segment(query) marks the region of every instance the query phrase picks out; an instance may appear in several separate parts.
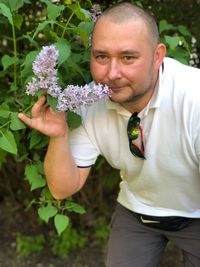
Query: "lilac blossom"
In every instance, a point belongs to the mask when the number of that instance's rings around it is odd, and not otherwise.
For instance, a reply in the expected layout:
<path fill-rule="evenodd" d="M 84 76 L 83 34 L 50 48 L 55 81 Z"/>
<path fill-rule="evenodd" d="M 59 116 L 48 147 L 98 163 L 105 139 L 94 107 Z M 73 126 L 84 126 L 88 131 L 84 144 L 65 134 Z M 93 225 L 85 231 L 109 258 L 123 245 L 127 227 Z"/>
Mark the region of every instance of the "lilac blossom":
<path fill-rule="evenodd" d="M 110 95 L 110 91 L 107 85 L 97 84 L 93 83 L 89 85 L 87 84 L 83 86 L 78 86 L 68 85 L 62 92 L 59 96 L 58 99 L 57 110 L 61 111 L 65 111 L 67 110 L 72 111 L 76 111 L 77 108 L 82 105 L 90 105 L 95 102 L 101 99 L 103 100 L 108 98 Z"/>
<path fill-rule="evenodd" d="M 69 85 L 63 90 L 57 83 L 58 78 L 56 66 L 58 57 L 58 50 L 56 50 L 55 46 L 51 45 L 52 46 L 44 46 L 41 51 L 36 58 L 32 65 L 34 76 L 31 81 L 27 84 L 27 88 L 26 93 L 29 95 L 35 95 L 38 90 L 44 90 L 48 94 L 57 99 L 57 111 L 74 111 L 81 105 L 89 105 L 101 99 L 107 99 L 110 95 L 110 89 L 105 85 L 97 84 L 93 83 L 82 86 L 74 85 Z"/>
<path fill-rule="evenodd" d="M 57 73 L 56 65 L 58 57 L 58 50 L 54 47 L 56 46 L 50 45 L 52 46 L 44 46 L 41 51 L 36 58 L 36 59 L 33 63 L 32 67 L 35 77 L 33 77 L 31 81 L 27 84 L 27 88 L 26 93 L 30 95 L 35 95 L 38 90 L 43 89 L 41 90 L 46 90 L 48 94 L 55 98 L 58 97 L 62 89 L 58 86 L 57 81 L 58 80 Z"/>
<path fill-rule="evenodd" d="M 98 18 L 101 14 L 102 13 L 101 8 L 99 4 L 94 4 L 89 12 L 89 16 L 92 21 L 95 22 L 96 22 Z"/>

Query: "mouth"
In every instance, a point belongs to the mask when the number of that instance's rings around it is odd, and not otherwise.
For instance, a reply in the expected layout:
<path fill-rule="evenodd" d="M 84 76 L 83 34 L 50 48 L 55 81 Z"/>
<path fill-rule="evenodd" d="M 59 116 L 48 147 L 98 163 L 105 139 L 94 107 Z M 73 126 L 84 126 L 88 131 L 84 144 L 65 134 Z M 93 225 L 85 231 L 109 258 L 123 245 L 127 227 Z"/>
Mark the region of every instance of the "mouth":
<path fill-rule="evenodd" d="M 113 92 L 117 92 L 121 91 L 122 87 L 123 86 L 109 86 L 110 90 Z"/>

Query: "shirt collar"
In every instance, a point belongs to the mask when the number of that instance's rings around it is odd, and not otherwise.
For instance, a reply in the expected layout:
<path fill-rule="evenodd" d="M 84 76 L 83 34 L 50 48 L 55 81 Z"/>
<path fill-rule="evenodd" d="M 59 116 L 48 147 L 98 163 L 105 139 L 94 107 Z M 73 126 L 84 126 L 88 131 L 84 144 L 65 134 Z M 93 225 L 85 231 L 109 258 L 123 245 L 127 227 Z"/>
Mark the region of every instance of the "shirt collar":
<path fill-rule="evenodd" d="M 118 111 L 116 112 L 122 115 L 129 116 L 130 116 L 130 112 L 127 110 L 122 106 L 118 103 L 113 102 L 109 99 L 107 100 L 106 101 L 106 105 L 107 109 L 114 110 Z"/>
<path fill-rule="evenodd" d="M 159 73 L 158 81 L 157 81 L 153 95 L 150 101 L 149 102 L 149 109 L 154 108 L 159 108 L 161 103 L 162 95 L 162 88 L 164 73 L 164 61 L 163 64 L 160 66 Z"/>

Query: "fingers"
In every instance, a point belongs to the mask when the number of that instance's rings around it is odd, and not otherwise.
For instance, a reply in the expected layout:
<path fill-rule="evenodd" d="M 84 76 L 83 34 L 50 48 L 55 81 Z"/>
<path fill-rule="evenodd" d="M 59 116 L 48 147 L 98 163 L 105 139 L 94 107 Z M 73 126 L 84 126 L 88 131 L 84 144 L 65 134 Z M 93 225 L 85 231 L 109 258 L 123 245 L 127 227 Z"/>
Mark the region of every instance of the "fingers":
<path fill-rule="evenodd" d="M 32 128 L 35 128 L 36 126 L 36 122 L 33 118 L 36 118 L 40 116 L 41 115 L 46 102 L 46 98 L 43 94 L 34 105 L 32 109 L 32 118 L 31 118 L 27 117 L 24 113 L 19 113 L 18 116 L 19 119 L 24 122 L 24 123 Z"/>
<path fill-rule="evenodd" d="M 43 94 L 34 105 L 32 109 L 32 117 L 35 118 L 41 115 L 41 112 L 49 105 L 46 102 L 46 98 Z"/>
<path fill-rule="evenodd" d="M 54 133 L 56 131 L 58 132 L 56 125 L 57 126 L 61 127 L 59 129 L 67 127 L 65 125 L 65 113 L 63 112 L 61 113 L 53 112 L 50 107 L 46 101 L 46 97 L 42 95 L 34 105 L 32 109 L 32 113 L 30 118 L 23 113 L 19 113 L 18 115 L 19 119 L 25 123 L 26 125 L 39 131 L 47 135 L 51 135 L 53 129 Z"/>

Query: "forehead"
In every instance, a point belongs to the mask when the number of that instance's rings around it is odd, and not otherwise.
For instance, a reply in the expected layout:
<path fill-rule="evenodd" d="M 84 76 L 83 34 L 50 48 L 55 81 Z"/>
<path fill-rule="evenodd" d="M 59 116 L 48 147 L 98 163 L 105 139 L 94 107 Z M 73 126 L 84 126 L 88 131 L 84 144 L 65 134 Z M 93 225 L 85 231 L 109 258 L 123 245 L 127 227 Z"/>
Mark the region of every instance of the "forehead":
<path fill-rule="evenodd" d="M 121 22 L 114 22 L 108 17 L 102 17 L 97 23 L 94 29 L 92 37 L 92 46 L 94 47 L 99 46 L 104 47 L 108 47 L 109 48 L 115 46 L 120 46 L 124 48 L 131 46 L 135 46 L 140 45 L 147 43 L 147 39 L 148 35 L 146 26 L 144 22 L 140 20 L 129 20 Z"/>

